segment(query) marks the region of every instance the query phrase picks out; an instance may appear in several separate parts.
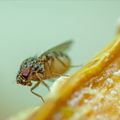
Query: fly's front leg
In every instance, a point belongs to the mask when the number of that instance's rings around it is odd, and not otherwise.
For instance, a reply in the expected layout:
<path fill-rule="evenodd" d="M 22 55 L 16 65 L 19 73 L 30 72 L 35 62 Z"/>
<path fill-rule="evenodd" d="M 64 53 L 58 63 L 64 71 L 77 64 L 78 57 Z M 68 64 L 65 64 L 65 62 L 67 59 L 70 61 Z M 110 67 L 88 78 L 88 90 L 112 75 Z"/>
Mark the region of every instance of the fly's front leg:
<path fill-rule="evenodd" d="M 37 88 L 39 85 L 41 81 L 37 81 L 37 83 L 31 88 L 31 92 L 35 95 L 41 98 L 42 101 L 45 102 L 42 96 L 34 92 L 33 90 Z"/>

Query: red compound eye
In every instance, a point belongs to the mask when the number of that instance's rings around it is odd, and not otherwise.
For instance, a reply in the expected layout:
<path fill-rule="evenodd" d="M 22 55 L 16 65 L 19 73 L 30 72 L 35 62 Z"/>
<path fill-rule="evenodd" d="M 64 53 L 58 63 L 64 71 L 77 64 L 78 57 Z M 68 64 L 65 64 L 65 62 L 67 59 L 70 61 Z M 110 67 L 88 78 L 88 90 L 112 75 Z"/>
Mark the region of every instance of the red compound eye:
<path fill-rule="evenodd" d="M 23 75 L 21 76 L 27 77 L 28 77 L 28 76 L 30 72 L 30 68 L 24 68 L 21 73 Z"/>

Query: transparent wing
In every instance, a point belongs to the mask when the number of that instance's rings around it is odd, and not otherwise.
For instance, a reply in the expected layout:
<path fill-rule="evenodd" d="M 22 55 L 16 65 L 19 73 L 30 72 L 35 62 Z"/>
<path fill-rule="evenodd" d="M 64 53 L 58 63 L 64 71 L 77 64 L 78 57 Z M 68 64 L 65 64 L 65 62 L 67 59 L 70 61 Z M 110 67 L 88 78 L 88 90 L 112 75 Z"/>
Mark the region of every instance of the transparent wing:
<path fill-rule="evenodd" d="M 67 51 L 65 50 L 69 49 L 73 42 L 73 40 L 68 40 L 70 41 L 65 42 L 54 47 L 48 50 L 41 55 L 42 56 L 48 53 L 48 52 L 55 51 Z"/>

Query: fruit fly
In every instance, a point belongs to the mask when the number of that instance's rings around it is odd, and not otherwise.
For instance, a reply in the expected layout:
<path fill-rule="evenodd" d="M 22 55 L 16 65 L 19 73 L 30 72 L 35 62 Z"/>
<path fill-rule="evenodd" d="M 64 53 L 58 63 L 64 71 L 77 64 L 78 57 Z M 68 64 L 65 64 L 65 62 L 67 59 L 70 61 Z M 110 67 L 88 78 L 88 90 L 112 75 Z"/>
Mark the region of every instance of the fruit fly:
<path fill-rule="evenodd" d="M 41 84 L 39 83 L 43 83 L 48 89 L 49 91 L 49 86 L 44 82 L 45 80 L 57 77 L 63 75 L 70 67 L 71 61 L 67 54 L 66 54 L 62 52 L 69 48 L 72 42 L 71 40 L 70 40 L 48 50 L 41 55 L 37 57 L 31 57 L 24 60 L 21 65 L 17 75 L 16 77 L 16 81 L 18 85 L 19 84 L 26 86 L 32 86 L 32 83 L 33 81 L 36 82 L 31 88 L 31 92 L 35 95 L 41 98 L 44 103 L 44 100 L 42 96 L 35 92 L 34 93 L 35 88 L 36 88 Z"/>

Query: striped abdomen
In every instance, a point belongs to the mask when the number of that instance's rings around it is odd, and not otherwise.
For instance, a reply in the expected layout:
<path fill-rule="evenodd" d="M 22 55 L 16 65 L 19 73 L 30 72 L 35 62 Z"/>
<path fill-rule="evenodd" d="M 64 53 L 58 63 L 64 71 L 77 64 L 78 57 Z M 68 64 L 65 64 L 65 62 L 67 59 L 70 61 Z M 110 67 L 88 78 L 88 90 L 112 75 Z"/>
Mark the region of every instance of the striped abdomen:
<path fill-rule="evenodd" d="M 70 61 L 69 57 L 65 54 L 61 52 L 48 52 L 48 53 L 40 57 L 40 61 L 44 63 L 45 69 L 45 76 L 44 74 L 45 78 L 46 79 L 47 79 L 58 76 L 62 75 L 69 69 L 70 65 Z"/>

